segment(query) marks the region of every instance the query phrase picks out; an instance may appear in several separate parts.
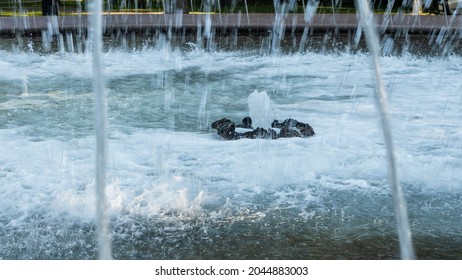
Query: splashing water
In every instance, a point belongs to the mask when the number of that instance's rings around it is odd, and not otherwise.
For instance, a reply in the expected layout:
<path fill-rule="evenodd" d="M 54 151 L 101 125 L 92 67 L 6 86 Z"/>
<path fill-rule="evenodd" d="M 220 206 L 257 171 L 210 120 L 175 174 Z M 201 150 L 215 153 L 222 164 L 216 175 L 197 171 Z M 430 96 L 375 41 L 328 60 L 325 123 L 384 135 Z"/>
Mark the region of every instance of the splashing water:
<path fill-rule="evenodd" d="M 262 91 L 260 92 L 256 90 L 250 94 L 248 98 L 249 115 L 252 120 L 253 127 L 257 128 L 258 127 L 264 128 L 266 129 L 271 127 L 271 124 L 274 119 L 273 114 L 273 110 L 270 99 L 266 91 Z"/>
<path fill-rule="evenodd" d="M 369 55 L 300 53 L 267 57 L 250 52 L 204 52 L 200 50 L 166 53 L 154 48 L 136 52 L 115 51 L 102 53 L 107 75 L 108 113 L 107 195 L 114 259 L 266 258 L 391 259 L 399 258 L 399 247 L 394 220 L 393 201 L 387 187 L 386 152 L 371 90 L 374 86 L 373 80 L 363 78 L 364 69 L 372 70 Z M 0 96 L 0 190 L 2 197 L 0 220 L 0 249 L 4 259 L 96 258 L 94 154 L 94 131 L 91 56 L 83 54 L 8 53 L 0 57 L 0 65 L 9 69 L 1 78 L 0 86 L 5 95 Z M 458 120 L 462 119 L 460 89 L 462 84 L 451 79 L 460 72 L 461 59 L 457 57 L 443 59 L 410 57 L 382 57 L 384 79 L 390 84 L 389 103 L 401 181 L 408 204 L 411 226 L 419 258 L 460 258 L 462 182 L 459 173 L 462 162 L 462 135 Z M 197 132 L 202 110 L 213 120 L 226 116 L 236 121 L 249 113 L 249 95 L 263 84 L 269 98 L 275 120 L 293 117 L 310 123 L 317 133 L 315 137 L 303 139 L 221 141 L 214 130 Z M 28 95 L 23 95 L 23 80 L 28 79 Z M 204 85 L 209 88 L 207 102 L 203 103 Z M 177 90 L 173 99 L 164 98 L 173 89 Z M 160 75 L 169 86 L 157 85 Z M 256 95 L 266 97 L 261 90 Z"/>

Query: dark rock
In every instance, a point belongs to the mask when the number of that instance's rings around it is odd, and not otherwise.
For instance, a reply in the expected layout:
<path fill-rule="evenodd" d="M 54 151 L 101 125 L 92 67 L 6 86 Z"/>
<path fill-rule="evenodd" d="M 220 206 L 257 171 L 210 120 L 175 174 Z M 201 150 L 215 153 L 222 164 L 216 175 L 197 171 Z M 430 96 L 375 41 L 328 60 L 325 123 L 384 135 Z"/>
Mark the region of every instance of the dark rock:
<path fill-rule="evenodd" d="M 298 122 L 296 126 L 296 128 L 298 128 L 301 135 L 301 137 L 309 137 L 315 135 L 314 129 L 307 123 L 304 123 Z"/>
<path fill-rule="evenodd" d="M 230 120 L 226 118 L 223 118 L 212 123 L 211 127 L 217 129 L 217 131 L 218 135 L 227 140 L 235 140 L 240 139 L 235 131 L 235 123 Z"/>
<path fill-rule="evenodd" d="M 215 129 L 220 129 L 218 128 L 222 126 L 222 125 L 226 125 L 231 122 L 232 122 L 232 121 L 226 118 L 222 118 L 222 119 L 216 121 L 211 124 L 211 127 Z"/>
<path fill-rule="evenodd" d="M 274 129 L 270 128 L 268 130 L 270 140 L 271 139 L 275 139 L 279 138 L 279 137 L 277 133 Z"/>
<path fill-rule="evenodd" d="M 212 128 L 217 129 L 217 134 L 226 140 L 235 140 L 243 138 L 256 139 L 271 139 L 297 137 L 309 137 L 314 135 L 315 133 L 312 127 L 307 123 L 303 123 L 291 118 L 286 119 L 281 123 L 275 119 L 271 125 L 273 127 L 267 129 L 259 127 L 250 131 L 240 133 L 235 131 L 236 127 L 252 129 L 252 121 L 250 117 L 245 117 L 241 124 L 237 125 L 226 117 L 216 121 L 211 124 Z M 277 131 L 272 128 L 277 128 L 280 130 L 278 135 Z"/>
<path fill-rule="evenodd" d="M 280 128 L 287 127 L 295 127 L 298 122 L 297 120 L 290 118 L 287 119 L 283 121 L 285 122 L 280 123 L 278 120 L 274 120 L 272 124 L 272 127 Z"/>
<path fill-rule="evenodd" d="M 283 126 L 280 130 L 279 137 L 282 138 L 300 137 L 300 133 L 297 131 L 293 129 L 288 126 Z"/>
<path fill-rule="evenodd" d="M 246 132 L 243 134 L 245 138 L 256 139 L 267 139 L 272 138 L 272 135 L 270 131 L 260 127 L 258 127 L 252 131 Z M 274 130 L 271 131 L 275 132 Z"/>
<path fill-rule="evenodd" d="M 282 129 L 280 131 L 279 137 L 309 137 L 314 135 L 315 133 L 312 127 L 307 123 L 298 122 L 297 120 L 290 118 L 288 118 L 281 123 L 277 120 L 273 120 L 272 127 L 278 128 Z"/>
<path fill-rule="evenodd" d="M 241 121 L 243 122 L 235 127 L 248 128 L 253 128 L 252 125 L 252 119 L 250 117 L 246 117 Z"/>

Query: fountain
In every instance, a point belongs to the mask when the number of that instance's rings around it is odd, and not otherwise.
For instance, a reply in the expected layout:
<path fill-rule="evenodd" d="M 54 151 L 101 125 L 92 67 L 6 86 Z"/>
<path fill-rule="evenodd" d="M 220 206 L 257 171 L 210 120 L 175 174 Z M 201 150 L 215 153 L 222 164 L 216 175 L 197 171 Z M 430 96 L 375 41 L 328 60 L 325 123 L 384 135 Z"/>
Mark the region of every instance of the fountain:
<path fill-rule="evenodd" d="M 304 12 L 294 13 L 296 1 L 275 7 L 276 14 L 249 14 L 252 8 L 247 1 L 242 11 L 230 14 L 167 14 L 103 15 L 97 10 L 90 26 L 84 13 L 68 16 L 0 18 L 0 69 L 7 69 L 0 79 L 0 190 L 3 197 L 0 218 L 0 259 L 11 259 L 394 259 L 415 257 L 426 259 L 460 259 L 462 182 L 458 175 L 462 165 L 460 121 L 461 84 L 453 79 L 460 71 L 461 59 L 458 52 L 459 17 L 453 16 L 411 16 L 404 13 L 376 15 L 377 24 L 360 24 L 361 20 L 370 20 L 365 10 L 360 15 L 321 14 L 319 3 L 312 1 L 303 2 Z M 211 121 L 225 117 L 238 121 L 247 114 L 264 127 L 273 119 L 295 118 L 312 125 L 317 134 L 310 138 L 221 140 L 209 126 Z M 381 48 L 374 48 L 370 38 L 371 26 L 377 27 Z M 376 88 L 387 95 L 373 96 Z M 203 8 L 212 11 L 219 6 Z"/>

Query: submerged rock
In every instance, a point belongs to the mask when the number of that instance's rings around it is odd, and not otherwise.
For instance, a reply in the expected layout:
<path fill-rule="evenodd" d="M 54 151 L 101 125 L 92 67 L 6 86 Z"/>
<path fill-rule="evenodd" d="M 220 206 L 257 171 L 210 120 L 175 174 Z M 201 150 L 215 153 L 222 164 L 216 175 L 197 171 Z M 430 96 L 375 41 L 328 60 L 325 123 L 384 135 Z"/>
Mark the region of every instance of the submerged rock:
<path fill-rule="evenodd" d="M 217 134 L 225 140 L 235 140 L 244 138 L 255 139 L 271 139 L 295 137 L 301 137 L 303 138 L 313 136 L 315 133 L 312 127 L 307 123 L 303 123 L 291 118 L 286 119 L 282 122 L 275 120 L 272 122 L 271 127 L 267 129 L 259 127 L 255 128 L 252 127 L 252 119 L 249 117 L 245 117 L 240 124 L 237 125 L 229 119 L 223 118 L 212 123 L 211 127 L 217 130 Z M 253 129 L 248 131 L 242 132 L 237 132 L 236 127 L 240 128 Z"/>

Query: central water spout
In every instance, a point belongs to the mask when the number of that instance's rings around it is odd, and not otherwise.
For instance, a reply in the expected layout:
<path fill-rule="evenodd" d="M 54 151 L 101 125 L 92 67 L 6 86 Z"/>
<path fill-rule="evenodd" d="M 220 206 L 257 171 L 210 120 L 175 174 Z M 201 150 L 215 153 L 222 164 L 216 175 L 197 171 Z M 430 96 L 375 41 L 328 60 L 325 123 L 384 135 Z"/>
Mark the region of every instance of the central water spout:
<path fill-rule="evenodd" d="M 252 120 L 254 128 L 260 127 L 266 129 L 271 127 L 271 124 L 274 119 L 272 111 L 271 101 L 268 95 L 265 91 L 260 92 L 256 90 L 248 96 L 249 115 Z"/>

